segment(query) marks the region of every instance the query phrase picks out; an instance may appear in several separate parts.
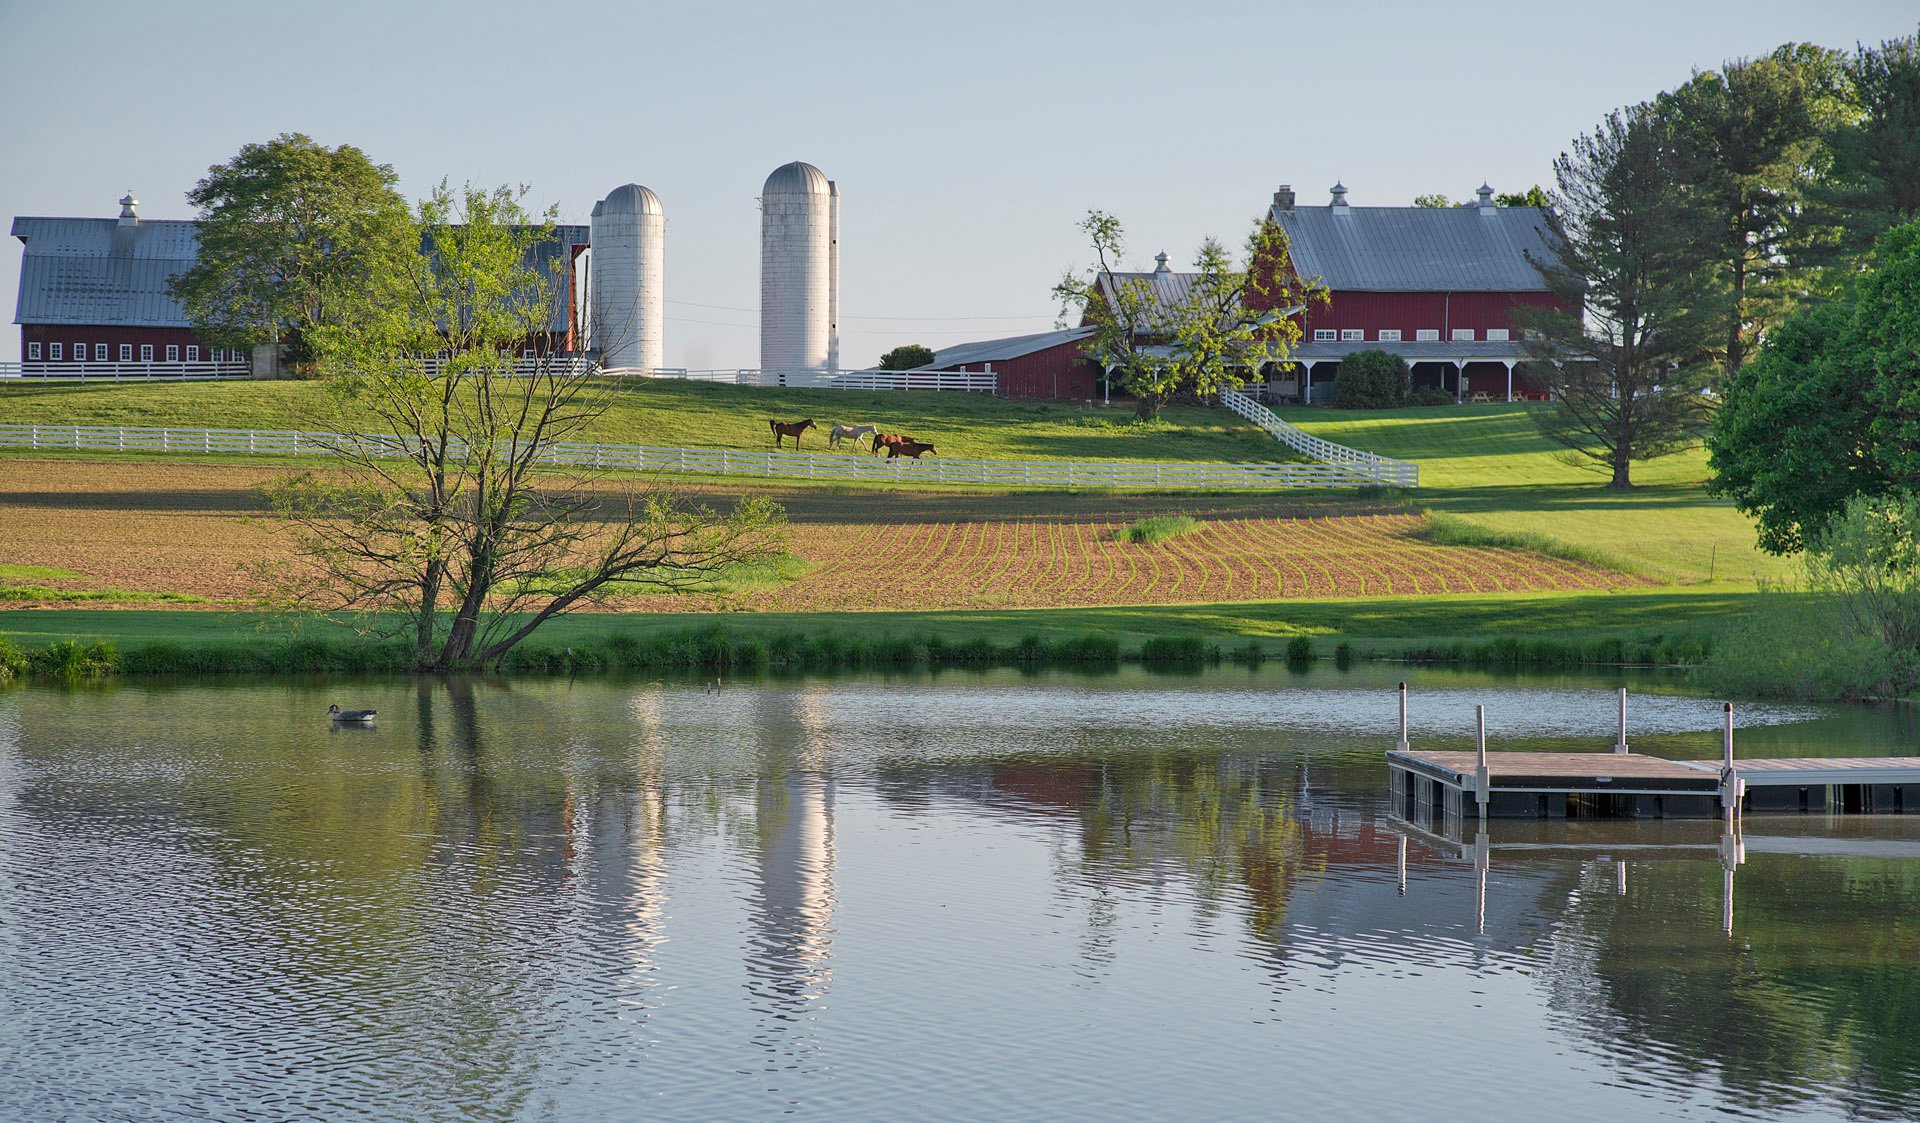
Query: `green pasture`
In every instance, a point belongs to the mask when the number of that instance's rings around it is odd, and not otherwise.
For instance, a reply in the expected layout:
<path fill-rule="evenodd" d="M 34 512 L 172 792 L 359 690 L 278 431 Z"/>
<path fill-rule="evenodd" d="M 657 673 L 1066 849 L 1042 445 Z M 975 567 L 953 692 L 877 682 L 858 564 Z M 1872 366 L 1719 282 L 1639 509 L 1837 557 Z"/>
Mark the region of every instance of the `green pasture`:
<path fill-rule="evenodd" d="M 609 407 L 580 438 L 601 443 L 771 450 L 774 446 L 767 420 L 815 419 L 819 427 L 804 434 L 802 450 L 827 452 L 827 430 L 835 423 L 870 424 L 935 444 L 940 456 L 956 459 L 1047 460 L 1290 461 L 1298 458 L 1256 427 L 1221 409 L 1170 407 L 1156 422 L 1134 423 L 1131 408 L 1016 401 L 969 392 L 863 392 L 742 387 L 719 384 L 637 379 L 603 384 Z M 0 423 L 244 429 L 345 429 L 371 423 L 364 410 L 338 411 L 325 383 L 314 381 L 234 382 L 219 383 L 0 385 Z"/>
<path fill-rule="evenodd" d="M 1788 579 L 1798 574 L 1797 563 L 1758 552 L 1751 522 L 1727 502 L 1706 494 L 1707 454 L 1698 448 L 1634 466 L 1632 491 L 1609 491 L 1601 474 L 1566 461 L 1560 448 L 1542 437 L 1527 414 L 1538 406 L 1505 403 L 1376 411 L 1301 408 L 1282 411 L 1287 420 L 1325 439 L 1420 464 L 1421 486 L 1414 495 L 1422 504 L 1498 532 L 1557 540 L 1589 556 L 1611 557 L 1660 580 L 1685 584 Z"/>

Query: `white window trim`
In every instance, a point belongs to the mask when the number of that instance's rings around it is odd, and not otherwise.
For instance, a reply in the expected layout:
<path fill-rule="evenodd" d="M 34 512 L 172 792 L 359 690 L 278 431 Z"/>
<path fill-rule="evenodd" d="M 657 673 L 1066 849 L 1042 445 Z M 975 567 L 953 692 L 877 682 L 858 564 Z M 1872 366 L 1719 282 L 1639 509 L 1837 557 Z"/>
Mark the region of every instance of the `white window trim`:
<path fill-rule="evenodd" d="M 27 359 L 30 361 L 39 361 L 42 357 L 42 346 L 40 342 L 36 341 L 32 341 L 27 344 Z"/>
<path fill-rule="evenodd" d="M 1314 342 L 1325 342 L 1338 341 L 1338 332 L 1334 329 L 1325 329 L 1314 329 L 1313 338 Z"/>
<path fill-rule="evenodd" d="M 190 363 L 195 363 L 200 361 L 200 347 L 197 345 L 187 345 L 186 350 L 186 361 Z"/>
<path fill-rule="evenodd" d="M 119 362 L 132 362 L 133 349 L 132 344 L 122 344 L 118 345 Z"/>
<path fill-rule="evenodd" d="M 150 363 L 154 361 L 154 345 L 148 344 L 144 344 L 140 346 L 140 361 L 144 363 Z"/>
<path fill-rule="evenodd" d="M 179 361 L 180 350 L 179 345 L 166 345 L 165 350 L 165 360 L 170 363 Z"/>
<path fill-rule="evenodd" d="M 64 357 L 64 348 L 61 342 L 56 341 L 48 344 L 48 353 L 50 361 L 61 361 Z"/>
<path fill-rule="evenodd" d="M 94 346 L 95 362 L 104 362 L 108 361 L 109 351 L 109 345 L 104 343 L 96 343 Z"/>
<path fill-rule="evenodd" d="M 1342 329 L 1340 335 L 1341 341 L 1365 341 L 1365 336 L 1364 329 Z"/>
<path fill-rule="evenodd" d="M 1439 333 L 1438 329 L 1416 329 L 1416 341 L 1439 341 Z"/>
<path fill-rule="evenodd" d="M 1509 329 L 1488 329 L 1486 333 L 1486 340 L 1491 342 L 1496 341 L 1510 341 L 1510 336 Z"/>
<path fill-rule="evenodd" d="M 1402 340 L 1402 331 L 1399 329 L 1380 329 L 1377 334 L 1377 340 L 1384 342 L 1398 342 Z"/>
<path fill-rule="evenodd" d="M 1452 329 L 1451 341 L 1475 341 L 1475 329 L 1463 328 Z"/>

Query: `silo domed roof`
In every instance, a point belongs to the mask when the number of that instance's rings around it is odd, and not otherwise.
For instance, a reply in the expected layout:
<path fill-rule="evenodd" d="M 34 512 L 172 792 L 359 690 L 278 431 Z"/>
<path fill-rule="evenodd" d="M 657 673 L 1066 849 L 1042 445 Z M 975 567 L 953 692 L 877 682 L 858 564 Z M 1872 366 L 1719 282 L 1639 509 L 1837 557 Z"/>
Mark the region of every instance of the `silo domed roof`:
<path fill-rule="evenodd" d="M 795 161 L 775 169 L 769 176 L 763 188 L 763 195 L 786 194 L 830 194 L 831 186 L 826 176 L 817 167 L 802 161 Z"/>
<path fill-rule="evenodd" d="M 658 196 L 645 186 L 630 183 L 613 190 L 602 203 L 604 214 L 631 213 L 664 215 L 664 208 Z"/>

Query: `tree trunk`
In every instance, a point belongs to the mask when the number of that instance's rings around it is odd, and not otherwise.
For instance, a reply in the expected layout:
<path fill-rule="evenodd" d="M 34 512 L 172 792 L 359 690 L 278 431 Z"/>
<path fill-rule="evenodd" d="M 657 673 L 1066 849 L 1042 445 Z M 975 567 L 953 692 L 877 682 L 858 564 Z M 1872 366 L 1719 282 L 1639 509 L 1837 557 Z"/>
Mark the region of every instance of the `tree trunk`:
<path fill-rule="evenodd" d="M 1607 487 L 1611 489 L 1629 489 L 1633 487 L 1630 477 L 1631 455 L 1631 445 L 1626 442 L 1620 442 L 1613 451 L 1612 462 L 1612 475 Z"/>

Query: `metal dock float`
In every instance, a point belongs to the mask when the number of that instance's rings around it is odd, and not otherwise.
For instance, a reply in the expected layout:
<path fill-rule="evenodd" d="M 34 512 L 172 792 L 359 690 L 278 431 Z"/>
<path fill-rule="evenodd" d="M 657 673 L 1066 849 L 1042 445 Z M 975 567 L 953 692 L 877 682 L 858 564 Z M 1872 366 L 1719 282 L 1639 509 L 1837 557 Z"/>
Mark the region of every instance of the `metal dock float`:
<path fill-rule="evenodd" d="M 1407 742 L 1406 685 L 1401 683 L 1401 739 L 1387 754 L 1393 812 L 1403 820 L 1445 817 L 1544 819 L 1577 818 L 1714 818 L 1752 812 L 1788 812 L 1848 814 L 1901 814 L 1920 811 L 1920 757 L 1807 758 L 1735 760 L 1732 705 L 1726 705 L 1721 760 L 1670 760 L 1633 752 L 1627 747 L 1624 688 L 1618 737 L 1613 752 L 1487 752 L 1484 707 L 1478 707 L 1475 751 L 1417 751 Z"/>

